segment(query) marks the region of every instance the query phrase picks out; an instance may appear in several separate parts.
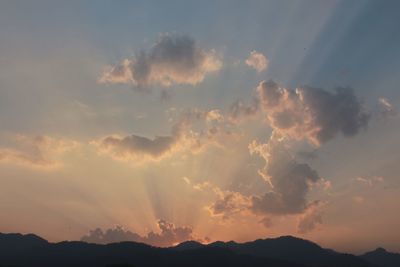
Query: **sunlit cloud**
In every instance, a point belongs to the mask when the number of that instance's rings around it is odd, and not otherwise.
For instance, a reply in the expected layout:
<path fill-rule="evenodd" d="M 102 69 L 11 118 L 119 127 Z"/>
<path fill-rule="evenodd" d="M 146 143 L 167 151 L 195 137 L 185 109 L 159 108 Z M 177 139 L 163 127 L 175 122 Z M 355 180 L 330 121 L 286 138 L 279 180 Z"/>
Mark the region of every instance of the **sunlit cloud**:
<path fill-rule="evenodd" d="M 262 81 L 257 88 L 261 105 L 271 126 L 281 134 L 288 136 L 295 139 L 306 139 L 311 143 L 318 146 L 334 138 L 339 132 L 346 136 L 352 136 L 358 133 L 360 129 L 365 128 L 367 125 L 370 117 L 354 94 L 353 90 L 349 88 L 336 88 L 334 93 L 317 88 L 307 87 L 298 88 L 294 90 L 283 88 L 273 81 Z"/>
<path fill-rule="evenodd" d="M 390 103 L 388 99 L 383 97 L 381 97 L 378 99 L 380 110 L 380 114 L 385 117 L 392 116 L 396 115 L 397 114 L 396 110 L 392 104 L 393 103 Z"/>
<path fill-rule="evenodd" d="M 255 141 L 249 145 L 250 152 L 260 155 L 266 162 L 265 168 L 259 171 L 262 176 L 271 186 L 271 191 L 266 193 L 262 196 L 252 196 L 252 211 L 257 214 L 274 214 L 278 215 L 291 214 L 296 214 L 304 212 L 310 204 L 307 201 L 306 196 L 311 184 L 316 183 L 320 178 L 317 172 L 311 168 L 308 164 L 298 163 L 285 147 L 284 143 L 276 133 L 273 134 L 267 144 L 259 144 Z"/>
<path fill-rule="evenodd" d="M 383 182 L 384 182 L 384 178 L 381 176 L 375 176 L 368 178 L 369 177 L 364 177 L 358 176 L 360 177 L 356 177 L 355 180 L 356 181 L 360 183 L 364 184 L 370 187 L 375 186 L 373 185 L 379 184 Z"/>
<path fill-rule="evenodd" d="M 0 163 L 23 165 L 29 167 L 47 169 L 52 169 L 61 166 L 62 162 L 58 161 L 58 157 L 65 152 L 69 151 L 77 147 L 79 143 L 75 141 L 61 138 L 55 138 L 41 135 L 32 137 L 21 135 L 15 135 L 10 141 L 7 147 L 0 148 Z"/>
<path fill-rule="evenodd" d="M 254 68 L 257 72 L 261 72 L 267 69 L 269 62 L 269 60 L 261 53 L 256 51 L 252 51 L 249 56 L 246 60 L 245 63 L 250 67 Z"/>
<path fill-rule="evenodd" d="M 250 205 L 250 199 L 239 192 L 235 192 L 227 190 L 223 191 L 217 187 L 214 187 L 214 191 L 217 195 L 217 199 L 212 205 L 207 208 L 211 213 L 212 216 L 222 216 L 223 219 L 229 219 L 233 215 L 249 209 Z"/>
<path fill-rule="evenodd" d="M 196 109 L 189 109 L 179 112 L 177 121 L 173 124 L 170 135 L 161 136 L 157 136 L 150 138 L 133 134 L 128 136 L 111 135 L 91 142 L 98 150 L 100 154 L 109 155 L 118 160 L 129 161 L 133 161 L 139 163 L 148 160 L 159 160 L 165 157 L 171 156 L 179 152 L 199 153 L 208 145 L 213 144 L 219 146 L 228 139 L 234 137 L 233 133 L 226 129 L 224 122 L 224 117 L 218 109 L 208 111 L 204 111 Z"/>
<path fill-rule="evenodd" d="M 203 81 L 205 77 L 208 73 L 216 72 L 222 68 L 222 60 L 217 54 L 215 50 L 205 50 L 199 47 L 191 37 L 185 35 L 167 34 L 163 34 L 148 52 L 142 51 L 132 58 L 124 60 L 116 66 L 109 67 L 102 75 L 99 80 L 100 83 L 115 83 L 130 84 L 137 88 L 143 88 L 154 85 L 159 85 L 164 87 L 168 87 L 174 84 L 182 84 L 195 85 Z"/>
<path fill-rule="evenodd" d="M 322 209 L 324 205 L 325 204 L 319 201 L 315 202 L 308 206 L 307 210 L 302 214 L 299 216 L 298 220 L 297 229 L 298 233 L 305 234 L 315 229 L 320 225 L 322 224 Z"/>
<path fill-rule="evenodd" d="M 137 233 L 126 230 L 120 226 L 115 226 L 117 227 L 104 230 L 99 228 L 89 231 L 89 233 L 81 238 L 81 240 L 90 243 L 107 244 L 127 241 L 144 243 L 160 247 L 167 247 L 172 246 L 187 240 L 192 240 L 203 241 L 195 236 L 192 228 L 188 226 L 176 226 L 172 223 L 168 222 L 164 220 L 160 219 L 157 223 L 160 232 L 155 232 L 151 231 L 146 234 L 142 236 Z"/>

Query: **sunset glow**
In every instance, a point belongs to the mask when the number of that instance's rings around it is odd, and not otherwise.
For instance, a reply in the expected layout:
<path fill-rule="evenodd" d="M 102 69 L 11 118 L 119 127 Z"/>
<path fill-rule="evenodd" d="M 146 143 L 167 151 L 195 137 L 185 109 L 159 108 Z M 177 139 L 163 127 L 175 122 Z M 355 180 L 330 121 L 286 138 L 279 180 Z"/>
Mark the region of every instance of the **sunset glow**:
<path fill-rule="evenodd" d="M 398 112 L 400 101 L 400 36 L 399 1 L 304 1 L 57 1 L 5 1 L 0 4 L 0 125 L 0 232 L 35 233 L 50 241 L 79 240 L 96 243 L 108 243 L 130 240 L 168 248 L 190 239 L 209 244 L 217 240 L 241 242 L 285 235 L 297 236 L 343 252 L 359 253 L 381 246 L 400 253 L 400 118 Z"/>

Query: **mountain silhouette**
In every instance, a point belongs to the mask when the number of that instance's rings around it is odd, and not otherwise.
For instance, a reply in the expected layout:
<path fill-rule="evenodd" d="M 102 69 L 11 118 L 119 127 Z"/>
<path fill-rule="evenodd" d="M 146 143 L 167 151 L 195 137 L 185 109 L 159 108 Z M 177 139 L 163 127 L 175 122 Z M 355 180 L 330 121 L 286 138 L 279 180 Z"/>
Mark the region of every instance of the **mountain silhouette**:
<path fill-rule="evenodd" d="M 181 251 L 197 249 L 205 247 L 205 245 L 199 242 L 191 240 L 189 240 L 181 243 L 174 247 L 172 248 L 177 251 Z"/>
<path fill-rule="evenodd" d="M 290 236 L 282 236 L 282 237 L 266 239 L 261 239 L 250 242 L 242 243 L 238 243 L 231 241 L 226 243 L 218 241 L 209 245 L 213 246 L 229 248 L 238 253 L 262 257 L 267 257 L 285 260 L 302 264 L 314 266 L 336 266 L 349 267 L 366 266 L 366 262 L 363 260 L 353 255 L 340 253 L 327 249 L 322 248 L 318 245 L 312 242 L 302 239 Z"/>
<path fill-rule="evenodd" d="M 51 243 L 33 234 L 24 235 L 20 234 L 0 234 L 0 266 L 52 267 L 56 266 L 60 267 L 73 266 L 81 267 L 85 266 L 142 267 L 174 266 L 179 267 L 221 266 L 282 267 L 370 267 L 379 265 L 367 257 L 371 252 L 359 257 L 349 254 L 344 254 L 322 248 L 313 242 L 289 236 L 285 236 L 277 238 L 261 239 L 246 243 L 226 242 L 220 241 L 205 245 L 194 241 L 186 241 L 174 247 L 166 248 L 160 248 L 136 242 L 124 242 L 102 245 L 76 241 L 67 241 L 56 243 Z M 399 265 L 380 265 L 390 267 Z"/>
<path fill-rule="evenodd" d="M 400 265 L 400 255 L 399 253 L 395 253 L 389 252 L 382 248 L 377 248 L 376 250 L 369 252 L 366 253 L 360 256 L 362 258 L 378 266 L 383 267 L 399 267 Z"/>

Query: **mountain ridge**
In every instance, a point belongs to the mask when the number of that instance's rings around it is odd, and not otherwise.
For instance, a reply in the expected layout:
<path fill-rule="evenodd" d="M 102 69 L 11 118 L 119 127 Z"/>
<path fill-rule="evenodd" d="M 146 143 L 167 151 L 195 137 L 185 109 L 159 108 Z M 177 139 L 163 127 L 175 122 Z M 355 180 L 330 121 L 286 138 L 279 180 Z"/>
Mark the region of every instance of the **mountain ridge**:
<path fill-rule="evenodd" d="M 128 241 L 108 244 L 96 244 L 79 241 L 65 241 L 52 243 L 34 234 L 22 234 L 14 233 L 8 234 L 0 233 L 0 266 L 24 266 L 28 267 L 73 266 L 150 266 L 154 267 L 161 266 L 249 266 L 302 267 L 371 267 L 375 266 L 386 267 L 400 266 L 400 265 L 392 265 L 400 254 L 388 252 L 382 248 L 357 256 L 345 253 L 340 253 L 330 249 L 323 248 L 314 242 L 292 236 L 284 236 L 273 238 L 259 239 L 243 243 L 218 241 L 208 244 L 203 244 L 193 240 L 189 240 L 172 247 L 166 248 L 155 247 L 147 244 Z M 385 256 L 390 257 L 389 261 Z"/>

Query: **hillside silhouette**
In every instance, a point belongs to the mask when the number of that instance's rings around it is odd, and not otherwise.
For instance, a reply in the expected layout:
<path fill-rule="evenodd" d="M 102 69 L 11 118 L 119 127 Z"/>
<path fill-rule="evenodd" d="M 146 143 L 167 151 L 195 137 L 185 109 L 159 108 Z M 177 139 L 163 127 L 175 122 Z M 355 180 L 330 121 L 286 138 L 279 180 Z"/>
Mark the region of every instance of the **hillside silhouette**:
<path fill-rule="evenodd" d="M 329 249 L 325 249 L 314 243 L 309 241 L 290 236 L 285 236 L 277 238 L 261 239 L 246 243 L 226 242 L 219 241 L 206 245 L 193 241 L 186 241 L 174 247 L 166 248 L 153 247 L 145 244 L 133 242 L 123 242 L 103 245 L 86 243 L 79 241 L 67 241 L 56 243 L 51 243 L 42 238 L 32 234 L 0 234 L 0 267 L 9 266 L 44 267 L 57 266 L 61 267 L 68 266 L 107 266 L 120 267 L 124 266 L 139 267 L 178 266 L 176 267 L 199 266 L 249 266 L 256 267 L 260 266 L 283 267 L 371 267 L 375 266 L 390 267 L 400 265 L 391 265 L 399 254 L 391 253 L 379 249 L 374 252 L 370 252 L 358 257 L 354 255 L 339 253 Z"/>

